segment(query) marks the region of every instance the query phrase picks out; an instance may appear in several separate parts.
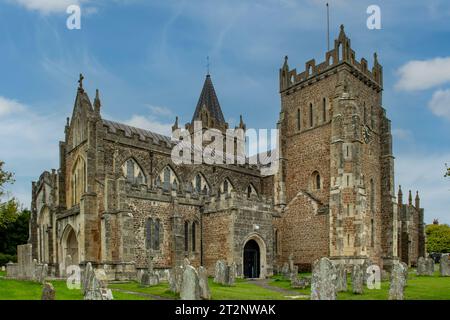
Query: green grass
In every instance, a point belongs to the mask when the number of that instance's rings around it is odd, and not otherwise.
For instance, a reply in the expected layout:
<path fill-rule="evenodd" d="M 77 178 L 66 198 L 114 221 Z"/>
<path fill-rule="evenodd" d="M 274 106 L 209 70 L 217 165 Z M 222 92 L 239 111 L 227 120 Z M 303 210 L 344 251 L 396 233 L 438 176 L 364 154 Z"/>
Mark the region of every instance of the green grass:
<path fill-rule="evenodd" d="M 251 281 L 237 279 L 234 286 L 224 286 L 214 283 L 212 278 L 208 278 L 213 300 L 285 300 L 290 299 L 287 294 L 260 287 Z M 415 271 L 411 270 L 405 292 L 405 300 L 450 300 L 450 277 L 440 277 L 437 271 L 434 276 L 416 276 Z M 143 288 L 136 282 L 128 282 L 124 283 L 111 283 L 108 288 L 138 293 L 134 294 L 113 290 L 114 300 L 149 300 L 153 297 L 138 295 L 142 293 L 172 299 L 178 299 L 177 295 L 169 291 L 168 282 L 163 282 L 156 286 Z M 41 297 L 42 285 L 36 282 L 15 280 L 0 278 L 0 300 L 39 300 Z M 389 281 L 382 281 L 380 290 L 370 290 L 365 286 L 363 295 L 352 294 L 350 276 L 348 276 L 348 291 L 338 293 L 338 300 L 388 300 Z M 69 290 L 64 280 L 51 281 L 55 288 L 57 300 L 79 300 L 83 298 L 80 290 Z M 303 295 L 310 295 L 310 288 L 302 289 L 296 289 L 290 288 L 290 281 L 280 276 L 274 276 L 269 280 L 269 285 L 288 290 Z M 310 276 L 310 274 L 301 274 L 301 276 Z"/>
<path fill-rule="evenodd" d="M 42 286 L 40 283 L 29 281 L 16 280 L 0 278 L 0 300 L 41 300 Z M 57 280 L 53 281 L 49 281 L 54 286 L 56 294 L 55 295 L 56 300 L 82 300 L 83 298 L 81 291 L 76 289 L 72 290 L 68 289 L 65 281 L 61 280 Z M 143 299 L 148 300 L 149 298 L 113 291 L 114 300 L 139 300 Z"/>

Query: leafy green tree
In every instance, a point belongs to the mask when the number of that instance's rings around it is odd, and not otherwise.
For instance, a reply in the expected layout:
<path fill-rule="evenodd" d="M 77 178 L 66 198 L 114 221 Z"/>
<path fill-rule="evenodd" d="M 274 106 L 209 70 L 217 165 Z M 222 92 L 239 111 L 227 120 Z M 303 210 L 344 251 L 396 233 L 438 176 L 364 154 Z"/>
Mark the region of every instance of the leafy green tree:
<path fill-rule="evenodd" d="M 426 236 L 426 243 L 428 253 L 434 252 L 441 253 L 446 253 L 450 252 L 450 226 L 446 224 L 432 224 L 426 226 L 425 230 Z"/>
<path fill-rule="evenodd" d="M 18 203 L 14 198 L 6 201 L 2 203 L 2 199 L 6 193 L 5 185 L 8 184 L 14 183 L 13 174 L 4 170 L 3 168 L 4 162 L 0 160 L 0 228 L 4 227 L 8 224 L 15 221 L 17 219 L 18 207 Z"/>

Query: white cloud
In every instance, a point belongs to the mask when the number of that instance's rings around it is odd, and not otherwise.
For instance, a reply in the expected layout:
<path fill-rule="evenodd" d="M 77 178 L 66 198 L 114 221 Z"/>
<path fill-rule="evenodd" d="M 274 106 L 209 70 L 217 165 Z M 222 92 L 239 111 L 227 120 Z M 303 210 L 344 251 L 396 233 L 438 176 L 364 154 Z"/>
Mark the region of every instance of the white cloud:
<path fill-rule="evenodd" d="M 14 100 L 11 100 L 4 97 L 0 96 L 0 117 L 5 116 L 9 114 L 20 112 L 24 110 L 26 108 L 22 104 Z"/>
<path fill-rule="evenodd" d="M 400 77 L 396 85 L 396 89 L 407 91 L 425 90 L 450 82 L 450 57 L 439 57 L 434 59 L 418 61 L 419 60 L 410 61 L 398 69 L 397 73 Z"/>
<path fill-rule="evenodd" d="M 87 2 L 90 0 L 11 0 L 11 2 L 14 2 L 24 7 L 29 10 L 34 11 L 38 11 L 45 14 L 60 12 L 66 12 L 67 7 L 71 5 L 79 5 Z M 93 9 L 88 9 L 91 10 Z"/>
<path fill-rule="evenodd" d="M 152 117 L 150 116 L 148 117 L 140 115 L 133 115 L 130 119 L 124 122 L 126 124 L 139 128 L 149 130 L 153 132 L 168 136 L 170 137 L 172 132 L 171 128 L 173 124 L 165 124 L 158 121 Z"/>
<path fill-rule="evenodd" d="M 439 90 L 435 92 L 434 93 L 428 105 L 428 106 L 431 110 L 436 116 L 443 117 L 449 120 L 450 120 L 450 89 L 446 89 L 448 90 Z"/>
<path fill-rule="evenodd" d="M 396 155 L 395 169 L 396 175 L 396 184 L 402 186 L 404 202 L 408 201 L 408 189 L 413 190 L 413 200 L 418 189 L 421 200 L 421 205 L 425 210 L 425 221 L 430 224 L 434 218 L 438 218 L 441 223 L 450 223 L 450 178 L 444 178 L 445 168 L 445 163 L 450 163 L 450 153 L 410 153 L 406 154 L 400 154 Z"/>
<path fill-rule="evenodd" d="M 43 171 L 55 168 L 58 164 L 58 142 L 64 135 L 64 115 L 52 115 L 45 117 L 33 112 L 34 107 L 20 103 L 15 100 L 0 96 L 0 128 L 0 159 L 5 162 L 6 169 L 15 174 L 16 183 L 8 187 L 9 192 L 28 208 L 31 200 L 31 181 L 36 180 Z"/>
<path fill-rule="evenodd" d="M 162 107 L 158 106 L 148 105 L 148 107 L 153 114 L 161 116 L 173 116 L 173 115 L 172 111 L 168 108 L 166 107 Z"/>

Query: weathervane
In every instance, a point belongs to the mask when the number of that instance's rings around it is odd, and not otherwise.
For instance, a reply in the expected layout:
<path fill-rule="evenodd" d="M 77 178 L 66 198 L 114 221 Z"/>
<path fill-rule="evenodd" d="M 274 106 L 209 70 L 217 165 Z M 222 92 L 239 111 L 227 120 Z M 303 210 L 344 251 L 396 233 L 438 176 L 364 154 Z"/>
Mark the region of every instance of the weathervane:
<path fill-rule="evenodd" d="M 210 75 L 210 60 L 208 55 L 207 57 L 207 66 L 206 64 L 207 70 L 207 75 Z"/>
<path fill-rule="evenodd" d="M 80 77 L 78 81 L 79 85 L 79 89 L 83 89 L 83 81 L 84 77 L 80 72 Z"/>

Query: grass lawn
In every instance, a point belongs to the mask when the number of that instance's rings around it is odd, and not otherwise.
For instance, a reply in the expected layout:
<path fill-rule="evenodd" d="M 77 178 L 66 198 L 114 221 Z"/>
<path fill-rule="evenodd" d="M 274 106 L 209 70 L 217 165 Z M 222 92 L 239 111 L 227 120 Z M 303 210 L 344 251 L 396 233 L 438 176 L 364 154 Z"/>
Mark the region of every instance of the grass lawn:
<path fill-rule="evenodd" d="M 435 272 L 434 276 L 417 276 L 415 270 L 411 270 L 409 273 L 408 280 L 404 296 L 405 300 L 450 300 L 450 277 L 440 277 L 438 271 Z M 344 292 L 338 293 L 338 300 L 387 300 L 389 295 L 389 281 L 382 281 L 380 290 L 375 289 L 371 290 L 364 286 L 364 293 L 361 295 L 353 294 L 351 291 L 351 278 L 349 273 L 347 278 L 348 284 L 348 291 Z M 273 276 L 270 285 L 298 292 L 301 294 L 310 294 L 310 288 L 302 289 L 290 289 L 290 281 L 280 276 Z M 310 276 L 310 274 L 301 274 L 301 276 Z"/>
<path fill-rule="evenodd" d="M 212 278 L 208 279 L 213 301 L 214 300 L 244 300 L 248 299 L 257 300 L 280 300 L 287 299 L 284 294 L 260 287 L 250 281 L 246 281 L 241 279 L 236 279 L 236 282 L 234 286 L 224 286 L 214 283 Z M 162 282 L 159 286 L 145 287 L 140 287 L 137 282 L 128 282 L 130 283 L 110 284 L 109 288 L 119 289 L 128 291 L 137 292 L 160 296 L 165 298 L 178 299 L 179 296 L 169 291 L 169 287 L 167 282 Z"/>
<path fill-rule="evenodd" d="M 210 277 L 209 284 L 213 300 L 287 300 L 290 294 L 283 293 L 259 286 L 251 281 L 237 279 L 235 285 L 230 287 L 214 283 Z M 450 277 L 440 277 L 437 271 L 434 276 L 417 276 L 413 269 L 409 275 L 408 284 L 405 290 L 405 300 L 450 300 Z M 157 297 L 138 295 L 145 294 L 172 299 L 178 299 L 177 295 L 169 291 L 169 286 L 167 282 L 163 282 L 157 286 L 143 288 L 136 282 L 128 282 L 124 283 L 110 283 L 109 288 L 118 289 L 122 291 L 113 290 L 114 300 L 149 300 Z M 0 273 L 0 300 L 40 300 L 42 287 L 39 283 L 28 281 L 21 281 L 2 278 L 4 274 Z M 370 290 L 365 287 L 363 295 L 356 295 L 351 292 L 351 279 L 348 275 L 348 291 L 338 293 L 338 300 L 383 300 L 388 299 L 389 281 L 382 281 L 380 290 Z M 56 280 L 51 282 L 55 288 L 57 300 L 82 300 L 81 290 L 68 290 L 65 281 Z M 290 288 L 290 281 L 280 276 L 273 276 L 268 283 L 272 287 L 285 289 L 300 295 L 310 295 L 310 288 L 302 289 L 296 289 Z M 310 276 L 310 274 L 301 274 L 301 276 Z M 132 294 L 127 292 L 137 293 Z"/>
<path fill-rule="evenodd" d="M 0 300 L 41 300 L 42 285 L 36 282 L 5 279 L 0 278 Z M 56 300 L 82 300 L 83 298 L 80 290 L 69 290 L 66 285 L 66 282 L 61 280 L 57 280 L 49 282 L 54 286 L 56 293 Z M 113 294 L 115 300 L 147 300 L 150 298 L 119 292 L 114 291 Z"/>

